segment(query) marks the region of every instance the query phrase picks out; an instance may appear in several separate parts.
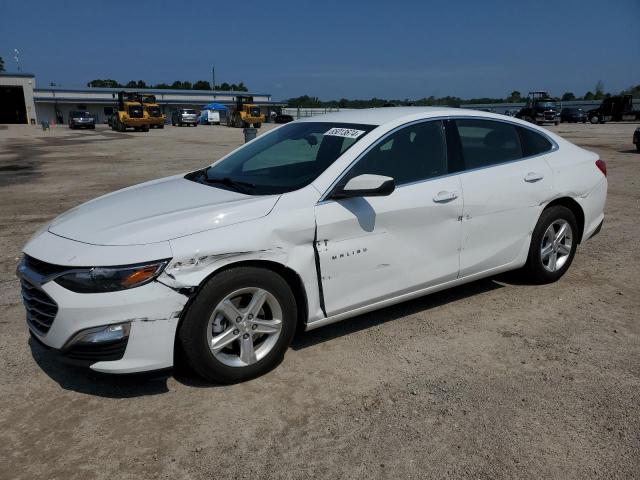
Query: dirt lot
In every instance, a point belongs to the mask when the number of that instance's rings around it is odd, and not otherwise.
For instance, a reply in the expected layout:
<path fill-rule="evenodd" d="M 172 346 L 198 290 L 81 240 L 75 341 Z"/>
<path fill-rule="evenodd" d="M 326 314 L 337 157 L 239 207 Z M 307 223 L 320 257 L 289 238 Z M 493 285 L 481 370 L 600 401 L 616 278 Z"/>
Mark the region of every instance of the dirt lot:
<path fill-rule="evenodd" d="M 282 365 L 266 376 L 244 384 L 223 387 L 208 385 L 182 374 L 107 377 L 57 364 L 29 341 L 14 271 L 21 247 L 39 226 L 71 207 L 113 189 L 202 166 L 241 143 L 241 131 L 222 127 L 173 128 L 145 133 L 119 134 L 99 127 L 97 131 L 70 131 L 61 127 L 46 133 L 33 127 L 9 127 L 0 130 L 0 479 L 267 478 L 556 478 L 640 478 L 640 159 L 631 142 L 634 124 L 551 126 L 567 138 L 600 154 L 609 166 L 609 196 L 603 233 L 581 246 L 569 273 L 556 284 L 544 286 L 521 285 L 506 276 L 480 281 L 297 336 Z"/>

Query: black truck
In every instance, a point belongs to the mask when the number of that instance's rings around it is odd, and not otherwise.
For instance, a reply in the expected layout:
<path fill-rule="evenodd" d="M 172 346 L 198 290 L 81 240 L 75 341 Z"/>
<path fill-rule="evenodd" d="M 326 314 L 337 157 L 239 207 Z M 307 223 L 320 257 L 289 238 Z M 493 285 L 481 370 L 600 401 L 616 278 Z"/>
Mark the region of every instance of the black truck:
<path fill-rule="evenodd" d="M 587 111 L 587 117 L 592 124 L 603 123 L 610 121 L 619 121 L 628 120 L 626 121 L 640 120 L 640 110 L 634 110 L 632 95 L 626 94 L 627 95 L 612 96 L 604 99 L 599 107 L 591 110 Z"/>

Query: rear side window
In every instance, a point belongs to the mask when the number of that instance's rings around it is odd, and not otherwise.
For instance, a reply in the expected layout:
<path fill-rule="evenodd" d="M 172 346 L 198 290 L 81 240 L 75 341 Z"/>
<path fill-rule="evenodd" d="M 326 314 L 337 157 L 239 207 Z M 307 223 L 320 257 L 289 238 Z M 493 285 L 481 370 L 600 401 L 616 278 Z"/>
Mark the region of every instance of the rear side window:
<path fill-rule="evenodd" d="M 397 185 L 423 180 L 443 175 L 448 173 L 445 137 L 442 121 L 427 121 L 402 128 L 384 139 L 363 156 L 349 172 L 345 178 L 345 182 L 354 177 L 363 174 L 376 174 L 392 177 Z"/>
<path fill-rule="evenodd" d="M 517 127 L 520 137 L 524 157 L 538 155 L 550 151 L 553 146 L 549 140 L 542 135 L 530 129 L 522 127 Z"/>
<path fill-rule="evenodd" d="M 479 119 L 460 119 L 455 122 L 458 130 L 466 169 L 471 169 L 485 167 L 522 158 L 522 150 L 519 136 L 516 126 L 503 122 Z"/>

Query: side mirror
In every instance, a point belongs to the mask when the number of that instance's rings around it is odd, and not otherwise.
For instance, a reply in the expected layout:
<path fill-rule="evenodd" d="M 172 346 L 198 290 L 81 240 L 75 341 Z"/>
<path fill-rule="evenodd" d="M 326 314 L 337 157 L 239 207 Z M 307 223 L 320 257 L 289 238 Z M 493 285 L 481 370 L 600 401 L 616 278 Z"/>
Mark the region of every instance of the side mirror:
<path fill-rule="evenodd" d="M 386 196 L 390 195 L 395 189 L 395 182 L 393 178 L 386 176 L 371 174 L 362 174 L 351 179 L 343 186 L 336 187 L 330 196 L 331 199 L 341 199 L 357 197 Z"/>

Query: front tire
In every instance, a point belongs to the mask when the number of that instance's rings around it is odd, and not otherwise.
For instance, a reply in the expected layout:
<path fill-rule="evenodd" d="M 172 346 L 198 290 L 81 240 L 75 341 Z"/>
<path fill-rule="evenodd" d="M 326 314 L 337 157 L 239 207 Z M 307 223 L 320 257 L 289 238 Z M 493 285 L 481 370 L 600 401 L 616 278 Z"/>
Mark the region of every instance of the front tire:
<path fill-rule="evenodd" d="M 237 267 L 224 271 L 207 281 L 188 310 L 178 333 L 182 350 L 188 363 L 197 374 L 212 382 L 229 384 L 247 380 L 268 372 L 281 362 L 295 332 L 297 321 L 296 300 L 287 282 L 275 272 L 255 267 Z"/>
<path fill-rule="evenodd" d="M 566 207 L 559 205 L 544 209 L 533 232 L 527 262 L 523 270 L 526 276 L 530 281 L 541 284 L 554 282 L 564 275 L 572 263 L 578 243 L 578 231 L 576 219 L 572 211 Z"/>

